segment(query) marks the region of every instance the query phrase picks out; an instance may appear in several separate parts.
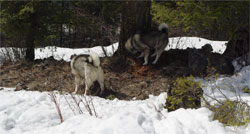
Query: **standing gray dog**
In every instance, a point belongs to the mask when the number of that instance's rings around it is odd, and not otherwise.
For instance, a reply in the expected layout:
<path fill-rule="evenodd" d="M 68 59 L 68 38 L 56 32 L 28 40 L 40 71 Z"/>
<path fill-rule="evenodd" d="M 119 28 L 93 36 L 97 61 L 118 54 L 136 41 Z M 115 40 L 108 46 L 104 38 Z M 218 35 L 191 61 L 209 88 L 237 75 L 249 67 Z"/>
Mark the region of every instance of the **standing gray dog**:
<path fill-rule="evenodd" d="M 78 90 L 80 85 L 84 84 L 84 80 L 85 82 L 85 95 L 88 95 L 89 90 L 92 84 L 96 81 L 99 83 L 101 89 L 101 93 L 99 94 L 102 94 L 104 90 L 104 72 L 101 66 L 100 65 L 100 61 L 99 56 L 95 53 L 93 53 L 89 55 L 91 56 L 84 55 L 80 55 L 76 56 L 73 57 L 70 64 L 72 73 L 75 77 L 75 91 L 72 93 L 76 93 Z M 95 95 L 99 92 L 97 91 L 96 91 Z"/>
<path fill-rule="evenodd" d="M 153 30 L 140 33 L 134 35 L 127 40 L 125 44 L 125 48 L 130 52 L 134 54 L 135 54 L 138 52 L 140 52 L 142 54 L 138 57 L 143 57 L 144 55 L 144 61 L 143 65 L 147 65 L 148 63 L 148 58 L 151 49 L 154 49 L 156 51 L 150 56 L 152 57 L 156 56 L 155 60 L 151 63 L 153 64 L 157 64 L 156 63 L 167 45 L 169 41 L 168 32 L 168 25 L 164 23 L 160 24 L 162 25 L 159 25 L 157 30 Z"/>

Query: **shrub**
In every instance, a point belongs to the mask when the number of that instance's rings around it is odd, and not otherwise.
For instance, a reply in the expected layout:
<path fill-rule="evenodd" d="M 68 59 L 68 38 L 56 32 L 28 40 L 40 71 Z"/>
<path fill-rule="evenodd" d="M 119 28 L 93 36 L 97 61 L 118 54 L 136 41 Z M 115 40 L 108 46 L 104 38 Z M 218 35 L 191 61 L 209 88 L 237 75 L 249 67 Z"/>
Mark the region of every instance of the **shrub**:
<path fill-rule="evenodd" d="M 203 93 L 200 82 L 195 82 L 193 76 L 191 76 L 189 77 L 177 78 L 170 87 L 167 91 L 168 93 L 166 101 L 166 107 L 169 111 L 173 111 L 179 108 L 198 108 L 202 105 L 201 104 L 200 98 L 202 97 Z"/>
<path fill-rule="evenodd" d="M 241 97 L 240 94 L 237 94 L 237 88 L 236 90 L 234 86 L 226 86 L 227 89 L 230 89 L 235 92 L 235 95 L 236 99 L 232 99 L 227 97 L 226 94 L 223 93 L 221 86 L 220 86 L 215 83 L 215 87 L 212 87 L 211 89 L 213 93 L 213 95 L 209 95 L 205 94 L 209 99 L 210 101 L 215 102 L 217 102 L 215 104 L 211 104 L 205 97 L 203 97 L 204 103 L 205 101 L 205 106 L 214 112 L 214 120 L 217 120 L 227 126 L 237 126 L 248 125 L 250 122 L 250 107 L 247 102 L 244 102 Z M 217 90 L 220 92 L 217 92 L 223 96 L 223 98 L 217 99 L 214 94 L 216 92 L 213 90 Z M 249 90 L 247 86 L 246 86 L 242 88 L 238 87 L 240 90 L 247 93 L 248 89 Z M 213 76 L 209 74 L 206 78 L 207 80 Z M 216 79 L 214 80 L 216 80 L 218 76 L 216 73 L 213 77 Z"/>
<path fill-rule="evenodd" d="M 242 91 L 245 93 L 250 93 L 250 89 L 246 86 L 242 88 Z"/>
<path fill-rule="evenodd" d="M 106 98 L 106 99 L 113 100 L 116 98 L 115 95 L 111 94 L 112 95 L 108 95 Z"/>
<path fill-rule="evenodd" d="M 245 102 L 237 100 L 229 100 L 229 99 L 208 108 L 214 112 L 214 120 L 217 120 L 222 123 L 228 126 L 235 126 L 248 125 L 249 122 L 250 124 L 250 109 L 249 105 Z"/>

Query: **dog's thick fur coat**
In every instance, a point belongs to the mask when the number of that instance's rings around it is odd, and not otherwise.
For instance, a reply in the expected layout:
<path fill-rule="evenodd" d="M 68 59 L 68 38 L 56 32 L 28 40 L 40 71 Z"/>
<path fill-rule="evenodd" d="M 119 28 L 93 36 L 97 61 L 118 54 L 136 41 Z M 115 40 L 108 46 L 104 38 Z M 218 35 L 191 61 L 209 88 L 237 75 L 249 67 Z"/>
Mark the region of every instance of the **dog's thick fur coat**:
<path fill-rule="evenodd" d="M 153 56 L 151 57 L 156 56 L 155 60 L 151 63 L 153 64 L 157 64 L 156 63 L 167 45 L 169 41 L 168 34 L 168 25 L 164 23 L 160 24 L 162 25 L 159 25 L 157 30 L 153 30 L 135 34 L 127 40 L 125 44 L 125 48 L 130 52 L 134 54 L 138 52 L 141 52 L 141 55 L 138 57 L 143 57 L 144 55 L 144 61 L 143 65 L 147 65 L 148 63 L 148 57 L 150 53 L 150 50 L 153 49 L 155 50 L 154 54 L 150 55 Z"/>
<path fill-rule="evenodd" d="M 104 90 L 104 72 L 100 64 L 100 60 L 98 55 L 95 53 L 93 53 L 89 55 L 91 56 L 84 55 L 80 55 L 76 56 L 73 57 L 70 64 L 72 73 L 75 77 L 75 89 L 74 93 L 76 93 L 78 90 L 80 85 L 84 84 L 85 81 L 85 95 L 88 95 L 89 90 L 92 84 L 96 81 L 99 83 L 101 89 L 101 93 L 99 94 L 102 94 Z M 94 95 L 95 95 L 99 92 L 97 91 Z"/>

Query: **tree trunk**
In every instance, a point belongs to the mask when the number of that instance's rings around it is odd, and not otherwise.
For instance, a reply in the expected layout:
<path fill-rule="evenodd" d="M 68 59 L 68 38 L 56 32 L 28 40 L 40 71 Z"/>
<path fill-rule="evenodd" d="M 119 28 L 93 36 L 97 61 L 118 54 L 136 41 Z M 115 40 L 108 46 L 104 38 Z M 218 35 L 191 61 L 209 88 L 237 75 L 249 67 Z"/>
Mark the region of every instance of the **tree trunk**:
<path fill-rule="evenodd" d="M 150 12 L 151 2 L 149 1 L 126 1 L 121 4 L 123 4 L 122 9 L 122 14 L 121 31 L 119 41 L 118 55 L 121 56 L 126 56 L 125 46 L 124 48 L 125 43 L 129 37 L 136 33 L 137 30 L 142 30 L 149 29 L 151 26 L 151 17 Z"/>
<path fill-rule="evenodd" d="M 32 36 L 28 37 L 27 36 L 26 43 L 26 49 L 27 47 L 25 59 L 31 61 L 33 61 L 35 57 L 35 53 L 34 50 L 35 52 L 34 43 L 34 39 Z"/>
<path fill-rule="evenodd" d="M 35 57 L 35 38 L 37 30 L 37 18 L 36 13 L 32 13 L 34 14 L 31 14 L 30 18 L 31 26 L 27 35 L 26 36 L 26 49 L 27 47 L 25 59 L 31 61 L 33 61 Z"/>
<path fill-rule="evenodd" d="M 249 35 L 249 28 L 241 28 L 237 30 L 233 36 L 229 41 L 227 45 L 227 47 L 224 53 L 223 52 L 223 56 L 232 60 L 236 58 L 247 54 L 248 53 L 250 53 Z"/>

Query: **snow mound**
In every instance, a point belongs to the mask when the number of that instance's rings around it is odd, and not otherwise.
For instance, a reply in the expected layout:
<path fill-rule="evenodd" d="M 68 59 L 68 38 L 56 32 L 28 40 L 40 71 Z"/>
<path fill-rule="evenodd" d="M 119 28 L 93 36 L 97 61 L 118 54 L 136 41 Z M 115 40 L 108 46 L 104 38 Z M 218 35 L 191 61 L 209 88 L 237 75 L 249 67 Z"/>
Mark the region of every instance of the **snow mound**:
<path fill-rule="evenodd" d="M 85 108 L 83 108 L 83 114 L 75 114 L 72 112 L 63 96 L 58 93 L 56 95 L 62 114 L 64 120 L 61 124 L 54 104 L 51 100 L 47 92 L 16 91 L 5 89 L 0 92 L 1 101 L 0 106 L 0 134 L 50 134 L 80 134 L 84 133 L 91 134 L 165 134 L 167 133 L 176 134 L 232 134 L 236 133 L 243 134 L 247 134 L 250 129 L 250 126 L 245 128 L 241 127 L 236 129 L 232 127 L 225 127 L 217 121 L 212 121 L 213 113 L 206 108 L 192 109 L 180 109 L 173 112 L 169 112 L 163 108 L 166 100 L 166 92 L 158 96 L 149 96 L 149 99 L 143 100 L 124 101 L 116 99 L 112 100 L 108 100 L 97 97 L 92 97 L 93 101 L 98 117 L 90 116 Z M 68 101 L 71 103 L 73 102 L 69 95 L 65 95 Z"/>
<path fill-rule="evenodd" d="M 165 49 L 165 50 L 174 49 L 180 49 L 195 48 L 199 49 L 206 44 L 210 44 L 212 46 L 213 50 L 214 53 L 218 53 L 222 54 L 225 50 L 226 49 L 226 45 L 227 41 L 214 41 L 202 38 L 196 37 L 172 37 L 174 38 L 169 38 L 169 44 Z"/>
<path fill-rule="evenodd" d="M 236 96 L 240 96 L 243 100 L 248 101 L 249 106 L 250 104 L 250 98 L 248 93 L 243 93 L 242 90 L 245 86 L 246 87 L 249 89 L 250 89 L 250 66 L 245 66 L 237 73 L 232 76 L 228 77 L 226 77 L 220 76 L 217 80 L 213 80 L 208 82 L 204 84 L 205 86 L 203 89 L 205 94 L 216 97 L 218 99 L 222 99 L 226 98 L 223 95 L 223 94 L 232 99 L 236 98 Z M 220 91 L 218 90 L 219 88 L 220 90 Z M 207 98 L 208 100 L 210 99 L 208 98 Z"/>
<path fill-rule="evenodd" d="M 63 60 L 69 62 L 70 60 L 71 55 L 77 54 L 75 55 L 86 54 L 90 55 L 89 54 L 94 52 L 98 54 L 100 57 L 104 57 L 105 55 L 103 51 L 103 50 L 106 52 L 107 56 L 112 56 L 114 52 L 118 49 L 118 43 L 115 43 L 111 45 L 106 47 L 97 46 L 92 48 L 78 48 L 80 49 L 64 48 L 60 47 L 50 46 L 43 48 L 36 48 L 35 51 L 35 59 L 44 59 L 49 57 L 52 56 L 57 60 Z"/>
<path fill-rule="evenodd" d="M 109 57 L 110 56 L 111 56 L 117 51 L 118 47 L 118 43 L 115 43 L 111 45 L 106 47 L 97 46 L 92 48 L 86 48 L 74 49 L 57 47 L 53 46 L 42 48 L 37 48 L 35 51 L 35 59 L 43 59 L 52 56 L 57 60 L 61 60 L 70 61 L 70 56 L 76 54 L 76 55 L 83 54 L 89 54 L 93 52 L 97 53 L 100 57 L 104 57 L 105 55 L 103 51 L 103 48 Z M 225 43 L 227 43 L 227 41 L 213 41 L 201 38 L 195 37 L 174 37 L 169 39 L 169 43 L 167 47 L 165 49 L 166 51 L 170 49 L 185 49 L 189 47 L 190 48 L 195 48 L 199 49 L 206 44 L 210 44 L 213 48 L 213 52 L 220 53 L 222 54 L 225 51 L 226 47 Z"/>
<path fill-rule="evenodd" d="M 112 45 L 104 47 L 98 46 L 91 48 L 78 48 L 80 49 L 65 48 L 53 46 L 49 46 L 35 49 L 35 59 L 44 59 L 52 56 L 54 59 L 59 60 L 63 60 L 69 62 L 70 60 L 71 55 L 77 54 L 75 55 L 84 54 L 89 54 L 93 52 L 97 53 L 100 57 L 104 57 L 105 56 L 104 51 L 106 52 L 107 56 L 111 56 L 117 51 L 118 47 L 118 43 L 117 43 L 112 44 Z M 169 43 L 167 47 L 165 49 L 166 51 L 170 49 L 185 49 L 189 47 L 190 48 L 195 48 L 199 49 L 206 44 L 211 44 L 213 51 L 214 52 L 222 54 L 225 51 L 226 47 L 225 43 L 227 43 L 227 41 L 216 41 L 208 40 L 203 38 L 195 37 L 171 37 L 173 38 L 169 38 Z M 24 50 L 23 49 L 15 48 L 7 47 L 9 48 L 1 48 L 0 46 L 0 64 L 3 63 L 5 57 L 8 51 L 10 55 L 12 55 L 11 59 L 15 58 L 14 55 L 14 51 L 15 51 L 21 54 L 21 56 Z"/>

